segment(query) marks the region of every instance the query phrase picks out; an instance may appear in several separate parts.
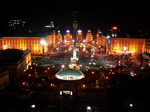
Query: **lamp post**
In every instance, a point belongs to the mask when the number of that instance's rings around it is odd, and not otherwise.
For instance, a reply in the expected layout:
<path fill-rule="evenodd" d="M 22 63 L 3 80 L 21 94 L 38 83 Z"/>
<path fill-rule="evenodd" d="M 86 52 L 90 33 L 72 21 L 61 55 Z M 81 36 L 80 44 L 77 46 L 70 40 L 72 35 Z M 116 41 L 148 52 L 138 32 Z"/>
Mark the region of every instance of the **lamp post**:
<path fill-rule="evenodd" d="M 34 104 L 32 104 L 31 107 L 31 112 L 35 112 L 36 105 Z"/>
<path fill-rule="evenodd" d="M 124 53 L 126 54 L 127 47 L 123 47 Z"/>
<path fill-rule="evenodd" d="M 131 103 L 129 104 L 130 110 L 130 112 L 132 112 L 133 108 L 133 104 Z"/>
<path fill-rule="evenodd" d="M 109 54 L 110 49 L 109 45 L 110 47 L 109 43 L 110 45 L 110 42 L 109 38 L 110 40 L 110 35 L 107 35 L 105 41 L 105 46 L 106 54 Z"/>
<path fill-rule="evenodd" d="M 42 39 L 40 42 L 43 48 L 43 54 L 45 51 L 44 52 L 44 47 L 47 43 L 46 40 Z"/>
<path fill-rule="evenodd" d="M 92 110 L 91 106 L 87 106 L 86 110 L 88 110 L 85 112 L 92 112 Z"/>

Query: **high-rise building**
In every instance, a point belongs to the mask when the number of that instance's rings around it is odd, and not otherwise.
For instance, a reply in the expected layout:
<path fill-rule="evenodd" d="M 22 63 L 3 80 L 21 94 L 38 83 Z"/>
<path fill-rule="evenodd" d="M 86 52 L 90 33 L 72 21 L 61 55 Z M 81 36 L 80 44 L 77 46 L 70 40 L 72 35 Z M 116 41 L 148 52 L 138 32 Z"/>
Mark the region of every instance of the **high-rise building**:
<path fill-rule="evenodd" d="M 10 26 L 13 30 L 17 30 L 21 28 L 22 27 L 24 27 L 26 22 L 20 19 L 11 19 L 9 22 L 9 28 Z"/>
<path fill-rule="evenodd" d="M 9 22 L 9 30 L 11 34 L 17 34 L 24 33 L 25 32 L 25 28 L 26 22 L 20 19 L 11 19 Z"/>

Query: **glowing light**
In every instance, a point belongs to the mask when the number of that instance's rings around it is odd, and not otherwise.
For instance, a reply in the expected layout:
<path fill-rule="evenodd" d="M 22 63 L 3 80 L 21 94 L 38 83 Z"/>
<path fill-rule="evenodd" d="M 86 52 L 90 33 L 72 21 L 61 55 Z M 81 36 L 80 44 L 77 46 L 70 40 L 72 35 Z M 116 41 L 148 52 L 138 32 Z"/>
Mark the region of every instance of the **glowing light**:
<path fill-rule="evenodd" d="M 82 33 L 82 30 L 79 30 L 76 32 L 81 33 Z"/>
<path fill-rule="evenodd" d="M 27 83 L 23 82 L 22 85 L 25 85 Z"/>
<path fill-rule="evenodd" d="M 91 30 L 88 30 L 88 33 L 91 33 Z"/>
<path fill-rule="evenodd" d="M 134 71 L 130 71 L 130 76 L 134 77 L 135 73 L 134 75 Z"/>
<path fill-rule="evenodd" d="M 70 93 L 71 97 L 73 94 L 72 90 Z"/>
<path fill-rule="evenodd" d="M 90 106 L 87 106 L 87 110 L 92 110 Z"/>
<path fill-rule="evenodd" d="M 50 86 L 52 87 L 56 86 L 55 85 L 51 83 Z"/>
<path fill-rule="evenodd" d="M 44 27 L 46 28 L 50 28 L 52 27 L 48 25 L 46 26 Z"/>
<path fill-rule="evenodd" d="M 4 50 L 7 49 L 7 45 L 4 45 L 3 48 Z"/>
<path fill-rule="evenodd" d="M 106 38 L 110 38 L 110 35 L 107 35 Z"/>
<path fill-rule="evenodd" d="M 133 105 L 133 104 L 129 104 L 129 105 L 132 109 Z"/>
<path fill-rule="evenodd" d="M 60 95 L 62 95 L 62 91 L 60 91 Z"/>
<path fill-rule="evenodd" d="M 126 51 L 127 49 L 127 47 L 123 47 L 123 50 Z"/>
<path fill-rule="evenodd" d="M 86 87 L 84 83 L 82 86 L 84 89 Z"/>
<path fill-rule="evenodd" d="M 31 107 L 32 108 L 34 109 L 36 107 L 35 104 L 32 104 Z"/>
<path fill-rule="evenodd" d="M 100 34 L 104 33 L 100 31 L 99 31 Z"/>
<path fill-rule="evenodd" d="M 93 74 L 96 72 L 92 71 L 92 75 Z"/>
<path fill-rule="evenodd" d="M 46 45 L 47 44 L 46 40 L 42 40 L 40 41 L 41 45 Z"/>
<path fill-rule="evenodd" d="M 60 66 L 63 68 L 65 68 L 65 65 Z"/>
<path fill-rule="evenodd" d="M 67 80 L 65 81 L 69 80 L 73 81 L 78 80 L 80 80 L 84 78 L 85 76 L 84 75 L 81 71 L 73 69 L 64 69 L 62 70 L 57 73 L 56 73 L 55 77 L 58 79 L 63 80 Z"/>
<path fill-rule="evenodd" d="M 117 30 L 118 29 L 115 25 L 114 27 L 113 25 L 112 30 Z"/>
<path fill-rule="evenodd" d="M 110 77 L 106 77 L 107 81 L 109 78 Z"/>
<path fill-rule="evenodd" d="M 70 30 L 66 30 L 66 33 L 70 33 Z"/>

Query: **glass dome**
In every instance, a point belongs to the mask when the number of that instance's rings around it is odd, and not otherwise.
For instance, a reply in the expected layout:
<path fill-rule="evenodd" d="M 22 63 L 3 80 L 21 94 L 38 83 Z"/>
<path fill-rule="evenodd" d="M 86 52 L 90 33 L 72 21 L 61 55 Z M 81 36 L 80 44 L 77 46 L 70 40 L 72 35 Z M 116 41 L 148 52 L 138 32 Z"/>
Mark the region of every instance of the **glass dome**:
<path fill-rule="evenodd" d="M 72 81 L 79 80 L 83 79 L 85 77 L 83 73 L 79 70 L 73 69 L 62 69 L 64 70 L 59 70 L 61 71 L 57 72 L 55 76 L 57 79 L 64 80 Z"/>

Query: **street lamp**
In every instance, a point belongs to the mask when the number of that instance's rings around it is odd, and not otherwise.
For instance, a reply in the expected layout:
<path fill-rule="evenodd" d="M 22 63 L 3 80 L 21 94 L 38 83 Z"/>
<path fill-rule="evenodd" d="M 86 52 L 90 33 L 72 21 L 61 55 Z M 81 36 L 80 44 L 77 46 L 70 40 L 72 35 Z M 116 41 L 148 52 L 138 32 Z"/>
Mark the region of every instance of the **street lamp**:
<path fill-rule="evenodd" d="M 130 110 L 130 112 L 134 111 L 132 110 L 133 108 L 133 104 L 131 103 L 129 104 Z"/>
<path fill-rule="evenodd" d="M 40 42 L 40 43 L 43 47 L 43 54 L 44 52 L 44 46 L 47 44 L 46 40 L 42 39 Z"/>
<path fill-rule="evenodd" d="M 91 106 L 87 106 L 86 110 L 88 111 L 86 112 L 92 112 Z"/>
<path fill-rule="evenodd" d="M 65 65 L 61 65 L 61 68 L 64 69 L 65 67 Z"/>
<path fill-rule="evenodd" d="M 130 108 L 134 107 L 133 106 L 133 104 L 129 104 Z"/>
<path fill-rule="evenodd" d="M 35 108 L 35 104 L 32 104 L 31 107 L 33 110 Z"/>
<path fill-rule="evenodd" d="M 3 48 L 4 50 L 7 49 L 7 45 L 4 45 Z"/>
<path fill-rule="evenodd" d="M 106 38 L 109 39 L 110 37 L 110 35 L 107 35 Z"/>
<path fill-rule="evenodd" d="M 124 53 L 126 53 L 127 47 L 123 47 Z"/>
<path fill-rule="evenodd" d="M 105 48 L 106 54 L 109 54 L 110 50 L 110 44 L 109 46 L 110 42 L 110 35 L 107 35 L 105 41 Z"/>
<path fill-rule="evenodd" d="M 36 105 L 34 104 L 32 104 L 31 107 L 31 112 L 35 112 Z"/>

